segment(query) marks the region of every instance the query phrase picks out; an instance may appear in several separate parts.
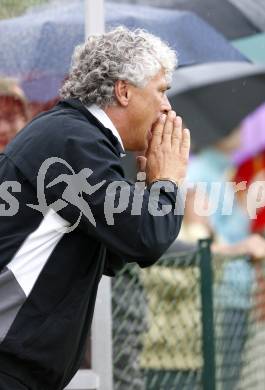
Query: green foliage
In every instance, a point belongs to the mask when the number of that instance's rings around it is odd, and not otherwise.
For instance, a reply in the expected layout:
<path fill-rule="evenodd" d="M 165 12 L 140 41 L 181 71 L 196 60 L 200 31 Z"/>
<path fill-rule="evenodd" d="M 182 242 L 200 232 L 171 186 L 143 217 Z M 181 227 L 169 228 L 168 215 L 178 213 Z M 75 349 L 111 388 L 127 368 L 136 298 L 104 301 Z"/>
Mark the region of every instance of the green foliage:
<path fill-rule="evenodd" d="M 35 6 L 48 2 L 48 0 L 0 0 L 0 19 L 5 19 L 14 17 L 18 16 L 22 14 L 29 8 L 33 6 Z"/>

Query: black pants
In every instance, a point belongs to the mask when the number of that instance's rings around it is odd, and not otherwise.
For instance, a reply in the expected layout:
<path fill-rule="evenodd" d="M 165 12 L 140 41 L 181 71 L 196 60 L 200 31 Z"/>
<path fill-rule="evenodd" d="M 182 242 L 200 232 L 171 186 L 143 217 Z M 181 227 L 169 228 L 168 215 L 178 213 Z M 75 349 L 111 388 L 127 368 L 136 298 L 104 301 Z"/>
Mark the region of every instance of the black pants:
<path fill-rule="evenodd" d="M 4 374 L 0 373 L 0 390 L 29 390 L 29 389 L 14 378 L 11 377 Z"/>

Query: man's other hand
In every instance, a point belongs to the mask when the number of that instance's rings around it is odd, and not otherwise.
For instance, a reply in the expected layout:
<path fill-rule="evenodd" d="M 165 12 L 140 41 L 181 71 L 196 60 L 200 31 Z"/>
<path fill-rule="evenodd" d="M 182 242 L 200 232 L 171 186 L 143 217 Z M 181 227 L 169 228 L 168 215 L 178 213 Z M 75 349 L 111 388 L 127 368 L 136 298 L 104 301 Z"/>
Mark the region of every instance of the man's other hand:
<path fill-rule="evenodd" d="M 167 115 L 163 114 L 155 124 L 152 130 L 152 138 L 146 153 L 146 161 L 139 159 L 140 167 L 143 168 L 146 162 L 146 168 L 145 166 L 147 185 L 157 180 L 163 180 L 167 179 L 178 183 L 184 179 L 186 175 L 190 146 L 190 133 L 188 129 L 182 129 L 182 120 L 174 111 L 170 111 Z"/>

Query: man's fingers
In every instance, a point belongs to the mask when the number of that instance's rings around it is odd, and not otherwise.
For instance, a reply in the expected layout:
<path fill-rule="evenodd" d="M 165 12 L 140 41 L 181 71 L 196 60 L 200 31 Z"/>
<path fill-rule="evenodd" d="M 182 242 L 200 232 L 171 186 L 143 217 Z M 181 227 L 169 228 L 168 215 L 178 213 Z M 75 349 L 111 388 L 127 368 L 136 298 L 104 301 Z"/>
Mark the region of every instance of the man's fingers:
<path fill-rule="evenodd" d="M 172 134 L 173 132 L 176 115 L 177 114 L 173 111 L 170 111 L 167 116 L 163 132 L 162 141 L 163 145 L 171 147 L 172 139 Z"/>
<path fill-rule="evenodd" d="M 143 172 L 145 172 L 146 168 L 147 158 L 144 156 L 138 156 L 136 160 L 137 162 L 138 171 Z"/>
<path fill-rule="evenodd" d="M 180 146 L 182 139 L 182 118 L 178 116 L 177 116 L 174 121 L 174 125 L 172 135 L 172 147 L 176 148 L 179 153 L 179 151 Z"/>
<path fill-rule="evenodd" d="M 155 147 L 161 144 L 162 140 L 162 136 L 164 127 L 166 120 L 166 115 L 164 114 L 162 115 L 161 115 L 157 122 L 154 125 L 152 131 L 152 138 L 150 144 L 150 148 Z"/>
<path fill-rule="evenodd" d="M 182 130 L 182 141 L 180 145 L 180 151 L 181 155 L 185 158 L 187 158 L 189 157 L 190 145 L 190 131 L 186 128 Z"/>

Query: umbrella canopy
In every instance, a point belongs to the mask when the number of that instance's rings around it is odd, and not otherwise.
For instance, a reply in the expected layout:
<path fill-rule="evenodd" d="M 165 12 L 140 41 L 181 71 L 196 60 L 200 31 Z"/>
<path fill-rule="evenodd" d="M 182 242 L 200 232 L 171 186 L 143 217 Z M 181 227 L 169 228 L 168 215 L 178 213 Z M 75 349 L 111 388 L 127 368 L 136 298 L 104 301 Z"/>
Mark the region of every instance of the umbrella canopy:
<path fill-rule="evenodd" d="M 178 113 L 183 116 L 185 122 L 191 131 L 193 145 L 198 148 L 202 148 L 214 144 L 223 137 L 229 134 L 230 131 L 237 127 L 242 120 L 259 105 L 265 101 L 265 67 L 254 64 L 225 62 L 191 66 L 176 70 L 173 79 L 172 87 L 168 94 L 174 109 Z"/>
<path fill-rule="evenodd" d="M 265 149 L 265 103 L 256 110 L 252 113 L 243 121 L 241 126 L 242 140 L 242 144 L 240 148 L 234 153 L 233 160 L 238 166 L 248 159 L 256 155 Z"/>
<path fill-rule="evenodd" d="M 246 17 L 249 21 L 250 21 L 258 28 L 262 31 L 265 31 L 265 4 L 264 0 L 228 0 L 231 4 L 238 8 Z"/>
<path fill-rule="evenodd" d="M 215 28 L 229 39 L 235 39 L 251 35 L 263 30 L 265 27 L 265 18 L 264 20 L 263 29 L 260 25 L 260 21 L 263 17 L 262 9 L 265 13 L 265 5 L 264 0 L 238 0 L 238 2 L 248 1 L 248 3 L 253 3 L 245 6 L 229 0 L 154 0 L 130 0 L 129 3 L 146 4 L 161 7 L 166 7 L 179 10 L 184 10 L 193 12 Z M 128 0 L 114 0 L 117 2 L 128 2 Z M 260 17 L 257 18 L 253 17 L 257 12 L 258 11 Z M 257 2 L 262 2 L 264 3 L 257 4 Z M 258 19 L 258 23 L 255 22 Z"/>
<path fill-rule="evenodd" d="M 249 59 L 253 62 L 260 63 L 265 63 L 265 33 L 260 33 L 253 36 L 244 38 L 238 39 L 232 42 L 233 45 Z"/>
<path fill-rule="evenodd" d="M 55 97 L 62 82 L 68 72 L 72 53 L 75 46 L 84 41 L 84 0 L 77 0 L 69 3 L 43 7 L 19 17 L 0 21 L 0 74 L 18 77 L 22 81 L 22 85 L 29 100 L 46 101 Z M 130 28 L 140 27 L 158 35 L 179 52 L 179 65 L 187 65 L 212 61 L 241 61 L 246 58 L 240 53 L 223 37 L 193 13 L 156 9 L 149 7 L 140 7 L 106 3 L 106 22 L 108 28 L 122 24 Z"/>

